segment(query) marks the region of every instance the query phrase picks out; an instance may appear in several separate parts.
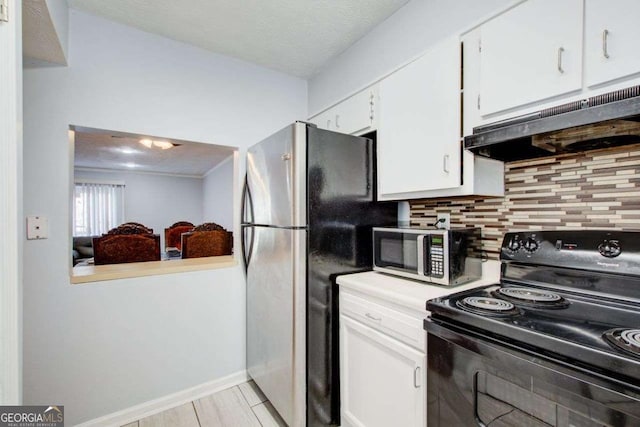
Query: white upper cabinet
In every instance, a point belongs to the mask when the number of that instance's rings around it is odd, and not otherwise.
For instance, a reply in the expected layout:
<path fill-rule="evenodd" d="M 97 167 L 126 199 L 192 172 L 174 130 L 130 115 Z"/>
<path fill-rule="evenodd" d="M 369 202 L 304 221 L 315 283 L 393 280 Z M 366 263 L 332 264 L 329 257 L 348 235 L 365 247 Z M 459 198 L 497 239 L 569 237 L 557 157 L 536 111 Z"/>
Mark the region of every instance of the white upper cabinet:
<path fill-rule="evenodd" d="M 585 78 L 587 86 L 593 86 L 640 72 L 640 52 L 637 47 L 640 39 L 640 26 L 638 22 L 640 15 L 640 0 L 586 0 L 585 21 L 585 59 L 586 63 L 585 72 Z"/>
<path fill-rule="evenodd" d="M 333 107 L 309 119 L 320 128 L 348 134 L 352 134 L 357 135 L 371 131 L 375 129 L 376 122 L 377 92 L 377 86 L 373 86 L 350 97 Z"/>
<path fill-rule="evenodd" d="M 383 200 L 400 200 L 421 197 L 428 191 L 461 186 L 461 118 L 460 114 L 461 64 L 460 39 L 456 36 L 436 45 L 420 58 L 382 80 L 379 85 L 380 103 L 378 129 L 378 199 Z"/>
<path fill-rule="evenodd" d="M 377 92 L 377 87 L 374 86 L 366 90 L 362 91 L 339 104 L 335 116 L 335 127 L 338 132 L 349 134 L 359 134 L 371 130 L 375 122 L 375 112 L 374 108 L 376 104 Z"/>
<path fill-rule="evenodd" d="M 523 106 L 535 102 L 580 90 L 582 86 L 583 0 L 529 0 L 486 22 L 481 26 L 480 57 L 480 113 L 484 116 Z M 620 10 L 616 0 L 615 8 L 608 2 L 611 9 Z M 624 3 L 630 3 L 634 0 L 629 0 Z"/>

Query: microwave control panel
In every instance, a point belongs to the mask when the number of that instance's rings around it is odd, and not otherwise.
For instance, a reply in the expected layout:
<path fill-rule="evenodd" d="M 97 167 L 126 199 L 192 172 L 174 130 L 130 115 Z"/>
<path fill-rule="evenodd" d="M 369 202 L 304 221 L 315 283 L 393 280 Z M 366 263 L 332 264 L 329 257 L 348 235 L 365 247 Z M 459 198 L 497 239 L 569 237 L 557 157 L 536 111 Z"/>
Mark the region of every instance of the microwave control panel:
<path fill-rule="evenodd" d="M 430 276 L 440 278 L 444 277 L 444 240 L 443 236 L 439 235 L 429 235 L 429 262 Z"/>

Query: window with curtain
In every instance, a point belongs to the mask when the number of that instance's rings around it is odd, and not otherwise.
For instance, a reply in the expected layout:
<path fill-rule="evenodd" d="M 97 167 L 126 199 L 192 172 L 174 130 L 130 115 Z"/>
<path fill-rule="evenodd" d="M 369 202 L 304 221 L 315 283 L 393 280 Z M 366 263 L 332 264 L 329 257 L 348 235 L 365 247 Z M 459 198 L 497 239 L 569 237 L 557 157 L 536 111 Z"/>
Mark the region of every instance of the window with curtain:
<path fill-rule="evenodd" d="M 73 212 L 73 236 L 91 236 L 103 234 L 124 222 L 124 183 L 107 183 L 83 182 L 75 181 Z"/>

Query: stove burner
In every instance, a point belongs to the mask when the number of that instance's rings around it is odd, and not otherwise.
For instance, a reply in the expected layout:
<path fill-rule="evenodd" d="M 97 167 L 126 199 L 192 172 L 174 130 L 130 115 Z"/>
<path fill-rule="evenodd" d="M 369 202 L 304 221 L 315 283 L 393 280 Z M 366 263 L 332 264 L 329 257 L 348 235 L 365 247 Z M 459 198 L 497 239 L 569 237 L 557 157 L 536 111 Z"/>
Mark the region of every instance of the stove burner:
<path fill-rule="evenodd" d="M 507 301 L 501 299 L 489 297 L 478 297 L 470 296 L 456 302 L 458 307 L 477 314 L 495 316 L 509 316 L 520 313 L 519 312 L 515 305 Z"/>
<path fill-rule="evenodd" d="M 504 298 L 513 302 L 516 304 L 527 305 L 536 308 L 549 308 L 553 309 L 560 308 L 564 308 L 568 306 L 568 302 L 558 294 L 548 291 L 538 289 L 519 287 L 503 287 L 492 293 L 496 296 Z"/>
<path fill-rule="evenodd" d="M 501 294 L 508 297 L 534 302 L 555 302 L 560 301 L 562 297 L 557 294 L 540 290 L 524 288 L 501 288 L 497 291 Z"/>
<path fill-rule="evenodd" d="M 604 338 L 614 347 L 637 357 L 640 357 L 640 329 L 612 329 L 603 334 Z"/>

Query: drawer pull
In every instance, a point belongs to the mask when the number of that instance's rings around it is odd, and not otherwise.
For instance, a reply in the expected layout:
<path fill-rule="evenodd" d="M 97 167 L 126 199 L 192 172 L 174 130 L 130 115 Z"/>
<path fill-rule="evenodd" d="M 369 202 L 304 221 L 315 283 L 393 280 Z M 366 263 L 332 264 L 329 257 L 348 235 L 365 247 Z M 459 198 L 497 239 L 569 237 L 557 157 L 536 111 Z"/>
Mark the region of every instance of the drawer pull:
<path fill-rule="evenodd" d="M 416 388 L 420 388 L 421 386 L 421 382 L 420 377 L 419 375 L 421 370 L 420 366 L 417 366 L 414 370 L 414 387 Z"/>
<path fill-rule="evenodd" d="M 368 313 L 366 313 L 365 316 L 370 319 L 378 322 L 382 320 L 382 318 L 380 317 L 373 316 L 372 314 Z"/>

